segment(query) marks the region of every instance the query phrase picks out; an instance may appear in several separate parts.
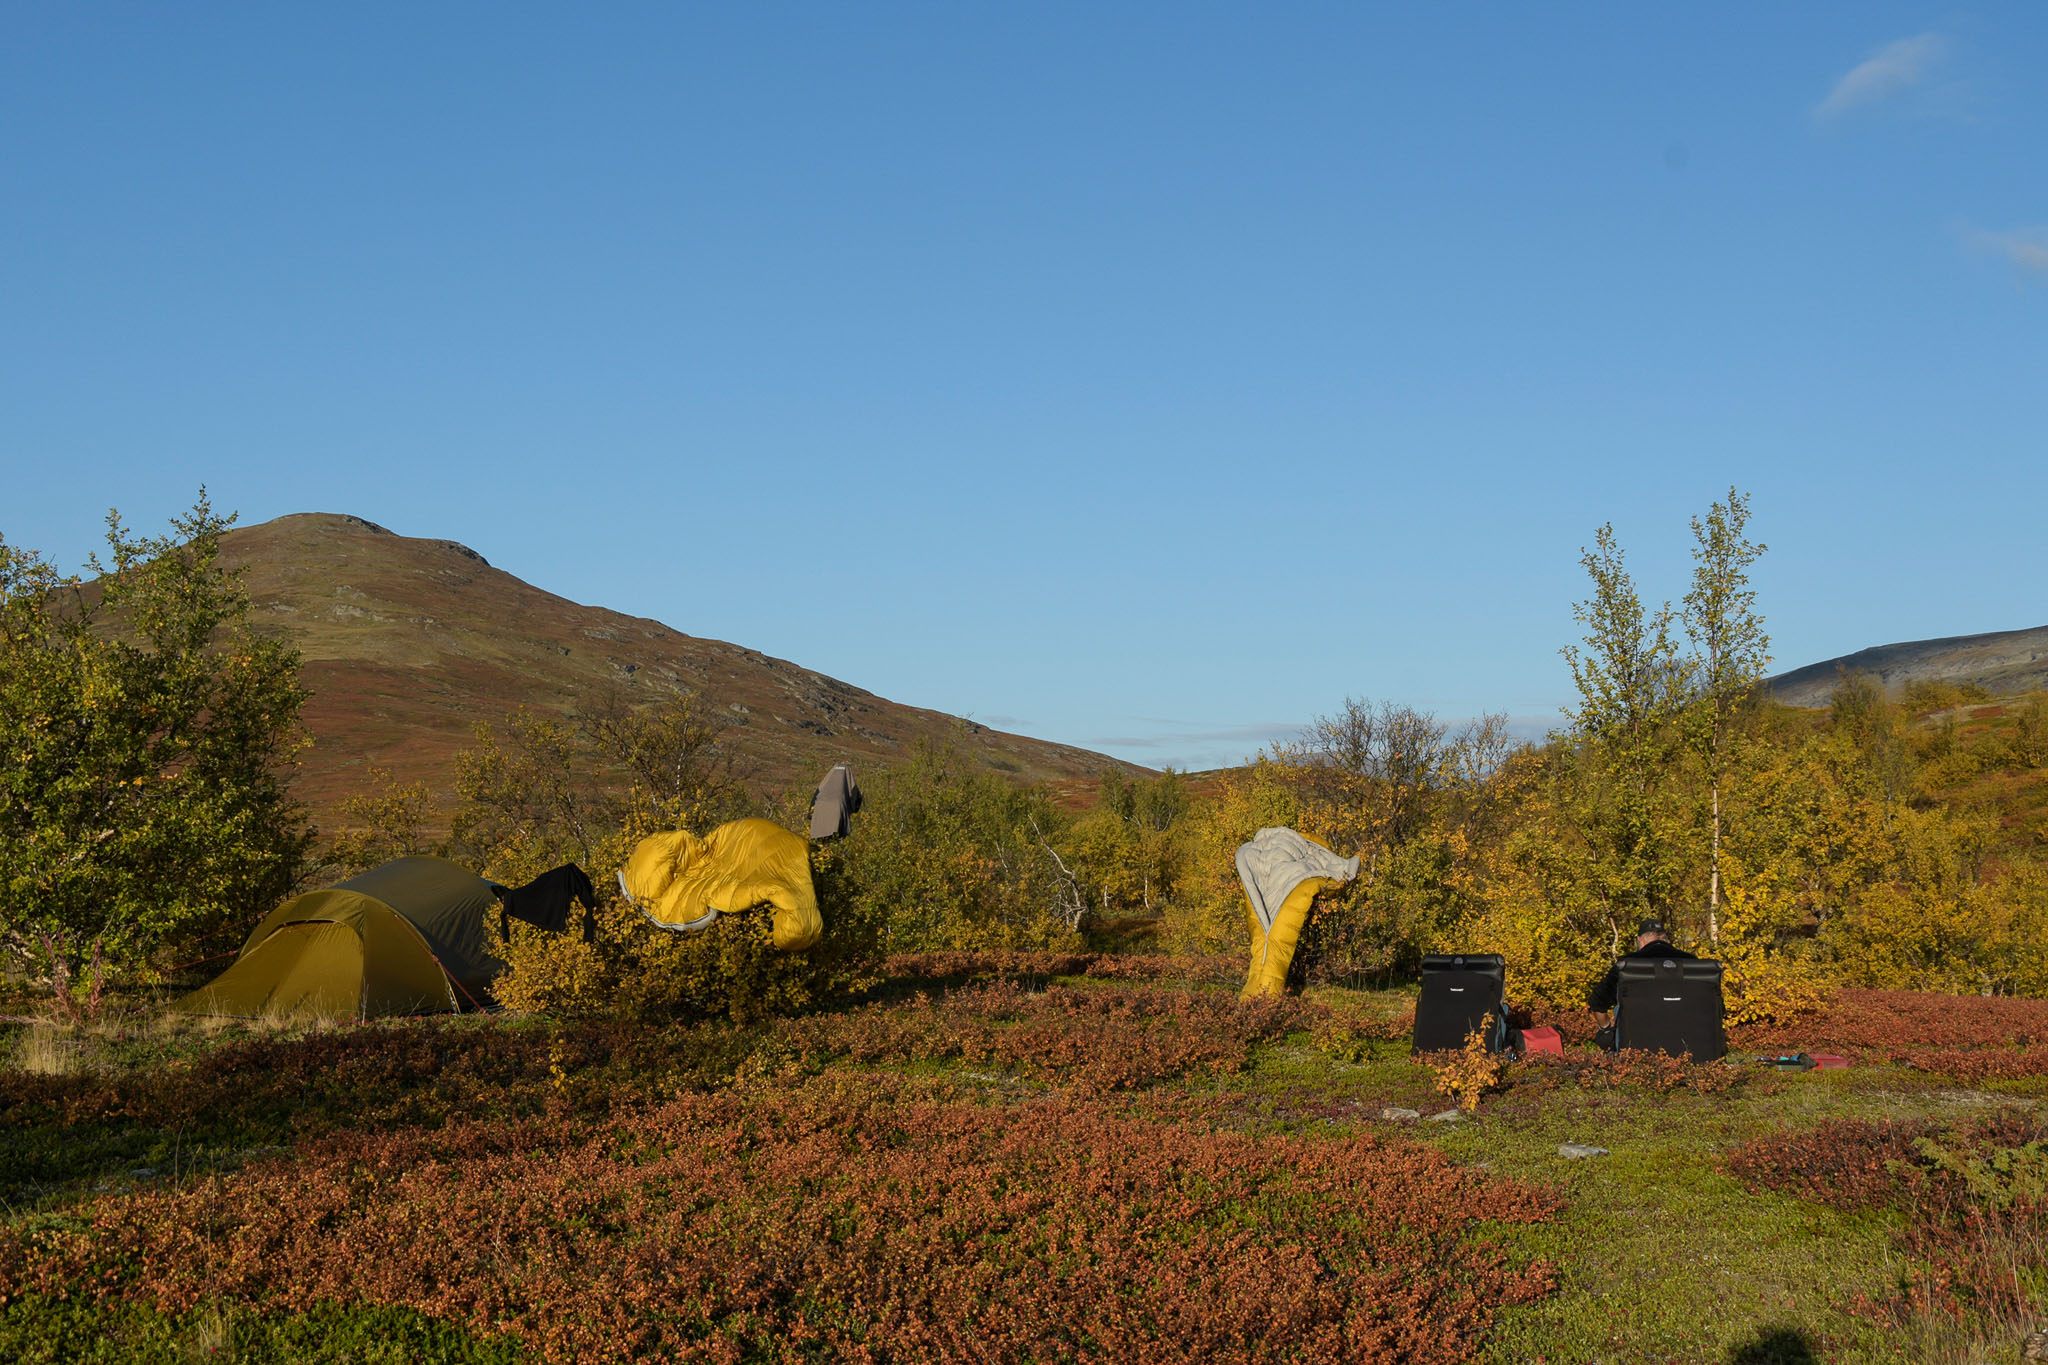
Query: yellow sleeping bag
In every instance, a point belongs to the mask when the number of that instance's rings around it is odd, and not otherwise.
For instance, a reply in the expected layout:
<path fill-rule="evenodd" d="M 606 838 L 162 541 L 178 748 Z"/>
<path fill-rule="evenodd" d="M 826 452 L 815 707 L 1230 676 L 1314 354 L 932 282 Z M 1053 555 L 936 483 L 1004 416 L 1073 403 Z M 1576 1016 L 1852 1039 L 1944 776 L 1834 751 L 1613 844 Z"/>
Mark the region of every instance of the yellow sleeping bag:
<path fill-rule="evenodd" d="M 1251 931 L 1251 964 L 1240 998 L 1249 1000 L 1261 996 L 1276 997 L 1284 994 L 1287 977 L 1302 929 L 1315 896 L 1321 892 L 1342 887 L 1344 880 L 1336 878 L 1310 878 L 1299 883 L 1283 900 L 1270 935 L 1264 930 L 1255 912 L 1247 904 L 1247 916 Z"/>
<path fill-rule="evenodd" d="M 638 843 L 618 879 L 627 899 L 657 925 L 682 932 L 708 928 L 719 915 L 768 906 L 773 916 L 773 946 L 780 951 L 801 951 L 817 943 L 823 927 L 810 874 L 808 841 L 766 819 L 745 819 L 724 824 L 702 838 L 683 830 L 656 834 Z"/>
<path fill-rule="evenodd" d="M 1317 893 L 1338 888 L 1358 876 L 1361 859 L 1339 857 L 1321 843 L 1286 827 L 1263 828 L 1236 852 L 1237 868 L 1247 896 L 1247 915 L 1251 933 L 1251 959 L 1241 999 L 1282 996 L 1287 976 L 1313 901 Z"/>

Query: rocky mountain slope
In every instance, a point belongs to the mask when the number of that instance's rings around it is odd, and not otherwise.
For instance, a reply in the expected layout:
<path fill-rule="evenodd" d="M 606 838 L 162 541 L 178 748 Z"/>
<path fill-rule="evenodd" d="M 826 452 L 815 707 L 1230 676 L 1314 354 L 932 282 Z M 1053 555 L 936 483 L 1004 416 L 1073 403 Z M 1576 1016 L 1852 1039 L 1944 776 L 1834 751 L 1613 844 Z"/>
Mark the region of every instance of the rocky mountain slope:
<path fill-rule="evenodd" d="M 1914 681 L 1933 681 L 1980 685 L 1994 696 L 2013 695 L 2048 687 L 2048 626 L 2034 628 L 1882 645 L 1796 669 L 1768 680 L 1776 699 L 1794 706 L 1824 706 L 1841 673 L 1870 677 L 1895 693 Z"/>
<path fill-rule="evenodd" d="M 477 553 L 452 541 L 403 537 L 353 516 L 304 513 L 233 531 L 225 538 L 224 557 L 243 567 L 257 625 L 290 637 L 304 654 L 304 680 L 312 695 L 303 717 L 314 738 L 295 787 L 323 826 L 332 827 L 342 799 L 363 787 L 369 766 L 387 769 L 403 781 L 426 780 L 444 806 L 452 796 L 453 756 L 471 743 L 474 723 L 498 720 L 522 705 L 563 714 L 615 687 L 634 699 L 680 689 L 729 722 L 724 742 L 750 784 L 763 789 L 812 780 L 833 762 L 848 761 L 859 771 L 899 760 L 921 739 L 951 739 L 997 770 L 1024 779 L 1079 778 L 1121 764 L 1101 754 L 1001 732 L 936 712 L 894 703 L 847 683 L 738 645 L 684 634 L 661 623 L 571 602 L 492 567 Z"/>

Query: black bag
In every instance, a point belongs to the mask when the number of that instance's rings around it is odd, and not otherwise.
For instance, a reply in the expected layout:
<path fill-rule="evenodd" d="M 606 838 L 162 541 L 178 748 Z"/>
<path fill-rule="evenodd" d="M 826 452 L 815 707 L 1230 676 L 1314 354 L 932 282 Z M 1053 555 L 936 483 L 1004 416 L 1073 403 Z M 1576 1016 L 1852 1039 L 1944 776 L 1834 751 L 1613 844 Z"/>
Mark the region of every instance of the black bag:
<path fill-rule="evenodd" d="M 1711 960 L 1664 958 L 1627 958 L 1621 959 L 1615 1025 L 1616 1049 L 1636 1049 L 1661 1052 L 1698 1061 L 1719 1060 L 1727 1051 L 1723 1026 L 1722 964 Z"/>
<path fill-rule="evenodd" d="M 1491 1014 L 1493 1020 L 1485 1035 L 1488 1052 L 1501 1052 L 1509 1040 L 1504 997 L 1505 959 L 1499 954 L 1426 955 L 1422 960 L 1421 991 L 1416 1008 L 1412 1049 L 1418 1052 L 1462 1049 L 1468 1036 Z"/>

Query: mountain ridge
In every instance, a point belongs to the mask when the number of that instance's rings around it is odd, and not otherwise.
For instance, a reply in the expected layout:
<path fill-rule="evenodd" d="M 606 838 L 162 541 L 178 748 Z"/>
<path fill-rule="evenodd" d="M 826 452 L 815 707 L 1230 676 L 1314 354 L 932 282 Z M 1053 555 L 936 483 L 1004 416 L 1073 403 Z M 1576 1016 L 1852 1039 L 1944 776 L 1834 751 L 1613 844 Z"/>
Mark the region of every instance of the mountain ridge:
<path fill-rule="evenodd" d="M 1085 778 L 1113 768 L 1143 771 L 1097 752 L 1007 733 L 934 710 L 897 703 L 828 675 L 738 644 L 688 634 L 661 622 L 570 601 L 493 566 L 477 551 L 452 540 L 404 536 L 351 513 L 301 513 L 230 531 L 223 538 L 223 560 L 241 571 L 257 628 L 289 638 L 299 649 L 309 699 L 302 717 L 315 742 L 303 757 L 296 788 L 321 824 L 331 824 L 348 794 L 365 790 L 371 766 L 402 782 L 427 781 L 444 816 L 452 803 L 453 755 L 472 744 L 476 721 L 496 722 L 520 706 L 562 715 L 613 688 L 635 701 L 674 691 L 693 697 L 727 722 L 721 740 L 751 784 L 763 790 L 808 780 L 835 761 L 870 766 L 897 761 L 923 740 L 952 741 L 987 768 L 1021 780 Z"/>
<path fill-rule="evenodd" d="M 2013 695 L 2048 687 L 2048 625 L 2038 627 L 1884 644 L 1811 664 L 1772 677 L 1766 681 L 1776 699 L 1792 706 L 1824 706 L 1842 674 L 1868 677 L 1894 694 L 1913 682 L 1932 681 L 1978 685 L 1993 695 Z"/>

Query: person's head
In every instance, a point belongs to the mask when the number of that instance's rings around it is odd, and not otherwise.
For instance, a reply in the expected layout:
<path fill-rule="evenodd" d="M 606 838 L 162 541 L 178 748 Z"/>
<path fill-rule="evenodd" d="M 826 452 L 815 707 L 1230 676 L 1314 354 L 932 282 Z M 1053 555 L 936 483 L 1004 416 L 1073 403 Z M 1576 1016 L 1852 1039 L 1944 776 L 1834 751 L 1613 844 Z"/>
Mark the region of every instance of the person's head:
<path fill-rule="evenodd" d="M 1647 947 L 1651 942 L 1668 941 L 1668 931 L 1661 921 L 1653 917 L 1642 921 L 1638 928 L 1636 944 L 1638 948 Z"/>

